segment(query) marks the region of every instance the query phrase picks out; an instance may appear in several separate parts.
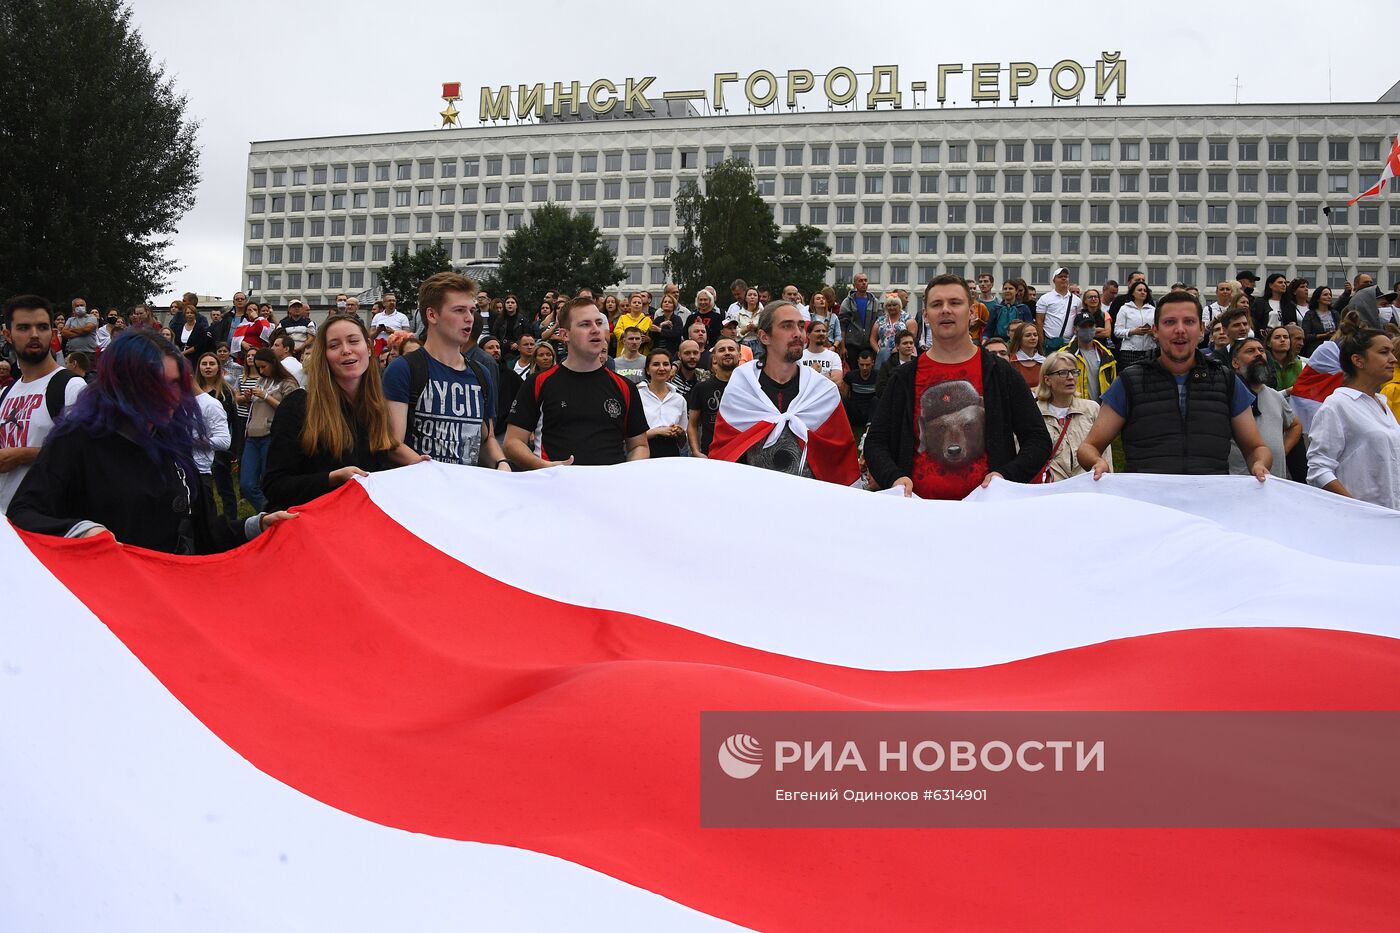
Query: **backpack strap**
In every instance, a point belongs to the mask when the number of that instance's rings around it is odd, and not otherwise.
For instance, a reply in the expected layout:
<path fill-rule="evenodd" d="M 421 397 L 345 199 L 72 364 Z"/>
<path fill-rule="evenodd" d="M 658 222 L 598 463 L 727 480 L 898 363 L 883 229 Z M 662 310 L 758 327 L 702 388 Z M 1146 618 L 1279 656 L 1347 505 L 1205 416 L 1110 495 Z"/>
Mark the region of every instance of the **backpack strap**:
<path fill-rule="evenodd" d="M 417 418 L 416 411 L 419 398 L 426 388 L 429 380 L 429 372 L 428 351 L 421 347 L 404 357 L 410 370 L 410 378 L 408 410 L 405 433 L 405 440 L 412 435 Z"/>
<path fill-rule="evenodd" d="M 46 388 L 45 399 L 46 407 L 51 420 L 56 422 L 64 407 L 66 396 L 66 386 L 73 379 L 79 378 L 76 374 L 66 368 L 60 368 L 51 378 Z"/>
<path fill-rule="evenodd" d="M 487 373 L 478 362 L 464 355 L 464 359 L 467 364 L 469 370 L 477 380 L 482 389 L 483 421 L 495 421 L 496 401 L 493 395 L 493 384 L 490 380 Z"/>

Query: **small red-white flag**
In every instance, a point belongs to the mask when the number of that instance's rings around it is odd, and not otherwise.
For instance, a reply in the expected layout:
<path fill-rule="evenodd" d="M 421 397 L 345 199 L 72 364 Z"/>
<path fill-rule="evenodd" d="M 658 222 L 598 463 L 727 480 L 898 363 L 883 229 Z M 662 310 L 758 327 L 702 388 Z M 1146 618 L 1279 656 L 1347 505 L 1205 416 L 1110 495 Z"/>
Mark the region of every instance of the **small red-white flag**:
<path fill-rule="evenodd" d="M 1351 200 L 1348 204 L 1353 204 L 1363 198 L 1379 193 L 1388 180 L 1400 174 L 1400 134 L 1395 139 L 1391 149 L 1386 158 L 1384 167 L 1380 178 L 1376 184 Z"/>

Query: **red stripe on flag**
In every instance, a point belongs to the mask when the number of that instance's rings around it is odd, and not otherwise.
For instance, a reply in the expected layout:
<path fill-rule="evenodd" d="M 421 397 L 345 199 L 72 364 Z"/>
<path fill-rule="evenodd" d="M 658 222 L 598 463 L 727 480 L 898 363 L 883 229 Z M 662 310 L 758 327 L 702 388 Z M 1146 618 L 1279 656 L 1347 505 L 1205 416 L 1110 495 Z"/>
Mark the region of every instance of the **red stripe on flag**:
<path fill-rule="evenodd" d="M 210 730 L 260 769 L 311 796 L 371 821 L 439 836 L 511 845 L 562 856 L 714 915 L 757 928 L 798 930 L 1079 928 L 1383 929 L 1395 923 L 1400 830 L 720 830 L 699 828 L 699 712 L 728 709 L 1400 709 L 1400 640 L 1345 632 L 1285 629 L 1196 630 L 1124 639 L 982 669 L 880 672 L 825 665 L 737 646 L 649 619 L 549 600 L 495 581 L 430 547 L 383 513 L 354 482 L 305 508 L 301 518 L 233 553 L 183 559 L 118 547 L 107 538 L 79 541 L 25 536 L 32 550 Z M 292 565 L 313 568 L 275 603 L 193 598 Z M 407 570 L 403 586 L 363 571 L 371 554 Z M 977 624 L 977 620 L 940 619 L 934 606 L 929 626 Z"/>

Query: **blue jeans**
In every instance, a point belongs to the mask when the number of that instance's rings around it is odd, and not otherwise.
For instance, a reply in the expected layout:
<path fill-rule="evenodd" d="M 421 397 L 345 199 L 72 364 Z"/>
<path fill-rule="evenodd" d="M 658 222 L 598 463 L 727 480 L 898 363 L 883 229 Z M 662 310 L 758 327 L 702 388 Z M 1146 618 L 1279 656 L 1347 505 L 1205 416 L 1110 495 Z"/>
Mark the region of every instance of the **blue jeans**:
<path fill-rule="evenodd" d="M 260 437 L 246 436 L 240 464 L 240 487 L 244 497 L 259 513 L 266 508 L 266 499 L 261 488 L 261 483 L 271 439 L 268 435 Z"/>

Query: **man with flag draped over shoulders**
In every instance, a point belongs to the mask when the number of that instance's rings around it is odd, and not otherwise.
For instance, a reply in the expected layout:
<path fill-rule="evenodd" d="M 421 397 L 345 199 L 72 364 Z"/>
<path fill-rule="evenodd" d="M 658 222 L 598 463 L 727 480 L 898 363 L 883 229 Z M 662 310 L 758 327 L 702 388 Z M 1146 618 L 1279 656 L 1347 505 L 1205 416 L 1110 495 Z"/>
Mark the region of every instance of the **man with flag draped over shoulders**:
<path fill-rule="evenodd" d="M 736 368 L 720 401 L 709 458 L 743 463 L 845 485 L 858 484 L 860 476 L 855 440 L 834 382 L 809 367 L 799 365 L 806 345 L 805 323 L 796 305 L 781 299 L 766 306 L 758 315 L 758 333 L 764 356 Z"/>

